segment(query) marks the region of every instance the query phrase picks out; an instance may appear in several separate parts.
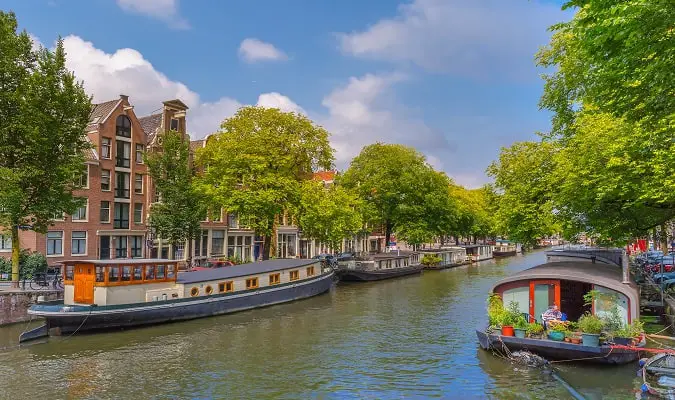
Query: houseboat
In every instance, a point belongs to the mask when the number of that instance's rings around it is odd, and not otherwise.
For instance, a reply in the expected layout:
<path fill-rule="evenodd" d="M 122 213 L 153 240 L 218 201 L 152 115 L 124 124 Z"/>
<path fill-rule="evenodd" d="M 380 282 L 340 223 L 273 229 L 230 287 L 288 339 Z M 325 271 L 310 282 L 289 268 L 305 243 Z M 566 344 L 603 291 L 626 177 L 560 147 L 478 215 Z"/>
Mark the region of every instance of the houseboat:
<path fill-rule="evenodd" d="M 466 262 L 466 250 L 462 247 L 444 247 L 446 246 L 436 249 L 426 249 L 418 250 L 423 260 L 425 255 L 434 256 L 438 257 L 441 261 L 437 264 L 433 265 L 425 265 L 423 269 L 430 270 L 437 270 L 449 268 L 465 264 Z"/>
<path fill-rule="evenodd" d="M 36 304 L 30 307 L 28 314 L 45 318 L 46 325 L 24 335 L 21 339 L 28 340 L 46 333 L 57 334 L 130 327 L 218 315 L 297 300 L 321 294 L 329 290 L 334 282 L 334 271 L 315 259 L 281 259 L 187 272 L 177 273 L 177 261 L 157 259 L 117 259 L 113 260 L 81 260 L 65 261 L 64 299 L 62 304 Z"/>
<path fill-rule="evenodd" d="M 520 245 L 516 243 L 511 243 L 510 241 L 502 240 L 497 240 L 493 248 L 493 257 L 503 257 L 514 256 L 521 251 Z"/>
<path fill-rule="evenodd" d="M 381 253 L 362 258 L 357 258 L 351 262 L 345 263 L 340 262 L 337 272 L 341 281 L 373 281 L 398 277 L 407 275 L 418 274 L 422 271 L 423 266 L 420 262 L 420 254 L 416 252 L 399 252 Z"/>
<path fill-rule="evenodd" d="M 497 282 L 492 291 L 500 296 L 504 304 L 517 303 L 520 312 L 532 322 L 542 324 L 542 316 L 549 306 L 556 305 L 561 312 L 565 314 L 568 321 L 576 321 L 586 312 L 602 317 L 618 306 L 620 316 L 625 325 L 639 318 L 639 288 L 633 281 L 624 279 L 621 267 L 614 265 L 567 261 L 547 263 L 523 271 Z M 476 331 L 481 348 L 502 350 L 504 345 L 509 351 L 528 350 L 548 359 L 557 360 L 583 359 L 598 363 L 621 364 L 638 360 L 638 352 L 625 348 L 617 348 L 607 344 L 599 346 L 589 346 L 545 339 L 523 338 L 502 335 L 498 332 L 488 332 L 487 327 L 479 327 Z M 616 300 L 612 303 L 597 297 L 589 306 L 585 304 L 584 295 L 594 289 L 600 293 L 613 295 Z"/>
<path fill-rule="evenodd" d="M 474 245 L 462 245 L 466 252 L 467 257 L 467 261 L 472 263 L 490 259 L 492 259 L 493 255 L 492 246 L 487 244 L 476 244 Z"/>

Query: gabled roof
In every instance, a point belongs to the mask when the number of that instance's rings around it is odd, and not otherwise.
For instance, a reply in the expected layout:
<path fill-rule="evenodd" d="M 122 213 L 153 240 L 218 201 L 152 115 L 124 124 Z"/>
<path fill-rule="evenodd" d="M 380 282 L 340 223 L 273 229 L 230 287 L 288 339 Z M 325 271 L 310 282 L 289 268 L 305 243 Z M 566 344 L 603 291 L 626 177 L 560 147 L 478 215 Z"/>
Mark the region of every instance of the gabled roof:
<path fill-rule="evenodd" d="M 95 130 L 98 128 L 98 124 L 103 123 L 116 107 L 121 100 L 122 99 L 116 99 L 97 104 L 92 104 L 92 107 L 90 115 L 90 121 L 86 128 L 87 131 Z"/>
<path fill-rule="evenodd" d="M 158 128 L 161 126 L 162 118 L 162 113 L 159 113 L 139 118 L 138 120 L 143 130 L 148 138 L 148 143 L 150 143 L 154 137 Z"/>
<path fill-rule="evenodd" d="M 172 100 L 164 101 L 163 104 L 168 107 L 175 108 L 183 110 L 187 110 L 189 107 L 179 99 L 174 99 Z"/>
<path fill-rule="evenodd" d="M 316 172 L 312 175 L 314 180 L 319 180 L 325 182 L 333 182 L 336 174 L 336 171 L 330 171 L 322 171 Z"/>

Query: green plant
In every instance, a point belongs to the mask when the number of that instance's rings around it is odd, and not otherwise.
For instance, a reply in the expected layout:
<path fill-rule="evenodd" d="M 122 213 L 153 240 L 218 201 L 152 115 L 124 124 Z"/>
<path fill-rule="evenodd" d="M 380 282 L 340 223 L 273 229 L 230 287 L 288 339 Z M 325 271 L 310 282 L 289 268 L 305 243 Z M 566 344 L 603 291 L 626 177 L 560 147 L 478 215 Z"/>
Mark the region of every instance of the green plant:
<path fill-rule="evenodd" d="M 578 325 L 580 329 L 583 333 L 592 334 L 601 334 L 603 327 L 603 321 L 598 317 L 589 313 L 585 313 L 578 321 Z"/>
<path fill-rule="evenodd" d="M 501 298 L 498 294 L 494 293 L 489 293 L 487 301 L 488 309 L 488 317 L 490 325 L 500 326 L 501 322 L 501 316 L 503 313 L 503 302 Z"/>
<path fill-rule="evenodd" d="M 525 318 L 521 315 L 519 315 L 519 316 L 514 324 L 514 328 L 519 329 L 526 330 L 529 324 L 528 323 Z"/>
<path fill-rule="evenodd" d="M 613 332 L 614 337 L 633 338 L 641 334 L 644 330 L 644 323 L 636 319 L 630 324 L 625 324 L 619 329 Z"/>
<path fill-rule="evenodd" d="M 534 336 L 543 334 L 544 328 L 542 325 L 535 322 L 534 322 L 527 324 L 526 331 L 526 332 L 528 336 Z"/>
<path fill-rule="evenodd" d="M 421 264 L 427 266 L 432 266 L 440 264 L 441 260 L 441 258 L 436 255 L 435 255 L 428 254 L 424 255 L 421 261 Z"/>

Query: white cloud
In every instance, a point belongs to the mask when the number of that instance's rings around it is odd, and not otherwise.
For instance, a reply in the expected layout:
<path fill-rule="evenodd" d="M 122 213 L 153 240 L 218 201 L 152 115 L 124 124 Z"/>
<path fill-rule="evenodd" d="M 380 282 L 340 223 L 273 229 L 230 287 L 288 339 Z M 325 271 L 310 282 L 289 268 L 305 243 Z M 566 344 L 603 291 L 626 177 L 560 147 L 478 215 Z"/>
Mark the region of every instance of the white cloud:
<path fill-rule="evenodd" d="M 264 61 L 284 61 L 288 59 L 287 55 L 273 45 L 254 38 L 246 38 L 241 43 L 239 47 L 239 55 L 245 62 L 252 63 Z"/>
<path fill-rule="evenodd" d="M 447 72 L 473 77 L 507 76 L 519 78 L 532 76 L 534 69 L 533 57 L 539 46 L 545 44 L 548 34 L 546 30 L 552 23 L 559 22 L 562 15 L 559 5 L 528 1 L 480 0 L 463 1 L 457 0 L 415 0 L 411 3 L 399 6 L 398 16 L 390 19 L 383 19 L 363 31 L 338 34 L 340 48 L 344 53 L 359 57 L 399 63 L 411 63 L 433 72 Z"/>
<path fill-rule="evenodd" d="M 261 94 L 258 98 L 257 106 L 269 108 L 275 108 L 279 109 L 284 112 L 295 112 L 299 114 L 308 114 L 304 109 L 294 102 L 288 97 L 281 94 L 277 92 L 267 93 Z"/>
<path fill-rule="evenodd" d="M 189 29 L 190 25 L 184 18 L 179 15 L 178 6 L 178 0 L 117 0 L 117 4 L 125 11 L 137 14 L 145 15 L 162 21 L 166 23 L 171 27 L 175 29 Z"/>
<path fill-rule="evenodd" d="M 34 35 L 29 33 L 29 36 L 32 42 L 31 46 L 34 51 L 38 50 L 42 47 L 44 47 L 43 43 L 42 43 L 38 37 Z"/>

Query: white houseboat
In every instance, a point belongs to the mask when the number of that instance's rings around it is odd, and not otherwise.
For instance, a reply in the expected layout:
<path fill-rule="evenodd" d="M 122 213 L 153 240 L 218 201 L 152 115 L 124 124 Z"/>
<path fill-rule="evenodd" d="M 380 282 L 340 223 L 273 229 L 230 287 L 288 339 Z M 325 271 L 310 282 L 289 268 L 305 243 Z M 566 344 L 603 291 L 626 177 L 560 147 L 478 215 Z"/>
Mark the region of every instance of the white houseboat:
<path fill-rule="evenodd" d="M 493 257 L 493 253 L 492 246 L 487 244 L 477 244 L 473 245 L 462 245 L 466 252 L 467 256 L 467 261 L 472 262 L 477 262 L 494 258 Z"/>
<path fill-rule="evenodd" d="M 426 255 L 439 257 L 440 261 L 437 265 L 425 265 L 424 269 L 432 270 L 445 269 L 465 264 L 467 261 L 466 249 L 462 247 L 444 246 L 437 249 L 423 249 L 419 251 L 423 258 Z"/>
<path fill-rule="evenodd" d="M 317 259 L 278 259 L 246 264 L 178 273 L 177 261 L 157 259 L 115 259 L 111 260 L 81 260 L 65 261 L 64 300 L 62 304 L 35 304 L 28 310 L 29 314 L 45 318 L 46 325 L 22 335 L 23 341 L 44 335 L 48 332 L 52 334 L 67 333 L 104 329 L 122 328 L 218 315 L 311 297 L 328 291 L 334 283 L 334 271 Z"/>
<path fill-rule="evenodd" d="M 421 273 L 423 266 L 420 262 L 421 258 L 420 253 L 414 252 L 393 251 L 389 253 L 381 253 L 362 258 L 356 258 L 351 262 L 345 263 L 341 262 L 338 271 L 338 275 L 342 281 L 373 281 Z"/>

